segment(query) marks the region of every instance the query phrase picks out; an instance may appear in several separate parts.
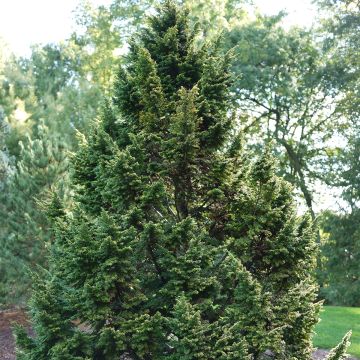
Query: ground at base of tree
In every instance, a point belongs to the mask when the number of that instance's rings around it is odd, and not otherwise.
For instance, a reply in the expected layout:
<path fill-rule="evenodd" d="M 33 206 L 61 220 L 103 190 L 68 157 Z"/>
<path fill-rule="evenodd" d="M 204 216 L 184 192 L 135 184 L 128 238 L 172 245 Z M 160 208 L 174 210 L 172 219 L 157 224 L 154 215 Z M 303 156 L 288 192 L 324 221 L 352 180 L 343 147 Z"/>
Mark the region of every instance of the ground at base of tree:
<path fill-rule="evenodd" d="M 314 352 L 313 357 L 314 360 L 322 360 L 326 358 L 326 357 L 329 352 L 328 350 L 319 349 Z M 358 360 L 357 358 L 353 357 L 348 357 L 347 360 Z"/>
<path fill-rule="evenodd" d="M 14 349 L 14 339 L 12 333 L 11 327 L 15 324 L 20 324 L 28 327 L 28 321 L 26 315 L 23 310 L 19 309 L 7 309 L 9 310 L 0 311 L 0 360 L 16 360 Z M 318 349 L 314 354 L 313 359 L 316 360 L 321 360 L 325 359 L 326 355 L 329 354 L 327 350 Z M 347 360 L 359 360 L 355 357 L 351 357 Z"/>
<path fill-rule="evenodd" d="M 320 314 L 320 321 L 315 330 L 316 334 L 314 338 L 314 345 L 318 348 L 324 348 L 326 349 L 335 347 L 341 340 L 345 333 L 352 329 L 352 335 L 350 340 L 351 344 L 348 350 L 350 354 L 359 358 L 360 358 L 360 307 L 324 306 L 322 311 Z"/>
<path fill-rule="evenodd" d="M 19 324 L 24 326 L 28 326 L 28 321 L 26 316 L 23 310 L 13 308 L 8 310 L 0 311 L 0 360 L 16 360 L 14 349 L 14 340 L 11 327 L 16 324 Z"/>

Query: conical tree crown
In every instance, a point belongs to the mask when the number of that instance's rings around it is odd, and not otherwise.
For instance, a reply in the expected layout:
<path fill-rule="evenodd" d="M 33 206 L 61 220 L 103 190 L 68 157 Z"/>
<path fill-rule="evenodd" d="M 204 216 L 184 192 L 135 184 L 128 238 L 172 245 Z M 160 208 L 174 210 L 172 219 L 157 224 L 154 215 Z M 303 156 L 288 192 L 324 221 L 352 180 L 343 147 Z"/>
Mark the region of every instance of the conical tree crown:
<path fill-rule="evenodd" d="M 186 12 L 167 0 L 157 15 L 149 19 L 149 26 L 132 42 L 127 65 L 119 71 L 113 99 L 104 105 L 102 116 L 73 158 L 76 205 L 70 215 L 60 212 L 55 222 L 56 241 L 52 250 L 50 275 L 45 285 L 39 285 L 33 300 L 33 309 L 39 337 L 28 341 L 20 334 L 24 359 L 52 359 L 57 359 L 58 354 L 66 354 L 66 359 L 116 359 L 126 356 L 132 359 L 160 359 L 245 360 L 266 358 L 307 360 L 311 358 L 311 331 L 317 320 L 318 306 L 315 302 L 316 294 L 312 276 L 315 250 L 310 220 L 297 217 L 289 185 L 275 176 L 274 162 L 267 150 L 255 164 L 245 159 L 230 113 L 228 59 L 216 55 L 216 48 L 209 46 L 198 50 L 194 44 L 195 33 L 190 30 Z"/>

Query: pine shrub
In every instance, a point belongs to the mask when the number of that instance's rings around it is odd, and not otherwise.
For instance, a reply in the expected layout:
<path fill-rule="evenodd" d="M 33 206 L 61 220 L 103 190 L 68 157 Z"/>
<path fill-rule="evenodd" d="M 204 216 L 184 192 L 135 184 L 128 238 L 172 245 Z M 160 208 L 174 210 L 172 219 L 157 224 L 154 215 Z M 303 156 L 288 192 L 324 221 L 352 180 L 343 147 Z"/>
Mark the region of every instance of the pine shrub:
<path fill-rule="evenodd" d="M 57 136 L 52 136 L 50 130 L 41 122 L 36 128 L 37 135 L 35 139 L 27 138 L 25 142 L 19 142 L 20 153 L 17 163 L 12 165 L 12 171 L 7 171 L 0 185 L 0 295 L 0 304 L 23 305 L 28 299 L 29 290 L 31 286 L 31 272 L 36 271 L 38 266 L 46 266 L 47 260 L 47 248 L 51 243 L 53 236 L 49 221 L 44 213 L 42 204 L 51 200 L 51 192 L 57 189 L 59 197 L 66 201 L 69 196 L 67 185 L 68 177 L 67 172 L 69 163 L 66 157 L 66 144 Z"/>

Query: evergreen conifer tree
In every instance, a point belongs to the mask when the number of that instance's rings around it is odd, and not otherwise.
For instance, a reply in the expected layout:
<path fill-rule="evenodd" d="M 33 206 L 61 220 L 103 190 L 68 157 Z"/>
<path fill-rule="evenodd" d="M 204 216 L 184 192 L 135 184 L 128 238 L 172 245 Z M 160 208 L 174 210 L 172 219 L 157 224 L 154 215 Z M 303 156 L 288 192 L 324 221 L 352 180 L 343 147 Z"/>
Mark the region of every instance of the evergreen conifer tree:
<path fill-rule="evenodd" d="M 27 299 L 31 281 L 30 272 L 36 269 L 38 265 L 42 266 L 46 265 L 46 247 L 50 245 L 52 235 L 46 215 L 41 207 L 41 203 L 49 200 L 50 192 L 57 189 L 60 197 L 64 199 L 69 195 L 66 187 L 68 162 L 64 145 L 61 140 L 50 135 L 47 127 L 40 123 L 37 127 L 38 139 L 28 138 L 26 142 L 20 142 L 20 154 L 17 164 L 13 167 L 13 171 L 7 173 L 3 181 L 0 196 L 0 216 L 1 220 L 0 227 L 0 303 L 11 304 L 23 303 Z"/>
<path fill-rule="evenodd" d="M 268 150 L 254 163 L 245 159 L 231 114 L 229 89 L 230 79 L 228 68 L 230 56 L 219 57 L 214 46 L 195 47 L 195 36 L 188 24 L 188 13 L 166 0 L 158 14 L 149 18 L 149 24 L 131 44 L 128 64 L 119 71 L 112 99 L 104 105 L 101 117 L 94 125 L 90 135 L 82 138 L 80 149 L 73 157 L 73 186 L 76 191 L 75 204 L 71 212 L 65 212 L 57 196 L 47 211 L 54 226 L 55 239 L 51 251 L 50 270 L 37 280 L 32 301 L 32 312 L 36 338 L 30 338 L 20 329 L 17 333 L 19 360 L 80 359 L 153 359 L 191 360 L 311 359 L 313 327 L 316 323 L 320 305 L 316 301 L 316 288 L 313 278 L 316 250 L 311 222 L 308 216 L 298 218 L 290 185 L 275 175 L 274 162 Z"/>

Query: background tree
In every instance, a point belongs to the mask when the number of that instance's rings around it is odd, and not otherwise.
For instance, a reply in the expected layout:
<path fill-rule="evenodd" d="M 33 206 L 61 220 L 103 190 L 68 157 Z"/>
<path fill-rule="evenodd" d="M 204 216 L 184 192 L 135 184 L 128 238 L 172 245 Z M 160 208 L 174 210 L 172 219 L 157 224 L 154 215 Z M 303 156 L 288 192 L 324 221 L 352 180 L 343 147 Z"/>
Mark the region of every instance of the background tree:
<path fill-rule="evenodd" d="M 360 142 L 359 133 L 354 126 L 354 129 L 357 134 L 350 138 L 346 148 L 341 151 L 336 158 L 336 162 L 341 170 L 336 179 L 336 183 L 341 185 L 342 192 L 343 208 L 336 212 L 324 212 L 322 215 L 322 227 L 324 231 L 323 247 L 323 253 L 326 259 L 325 266 L 322 270 L 321 275 L 324 279 L 324 286 L 321 293 L 330 303 L 342 305 L 358 306 L 360 290 L 359 283 L 359 261 L 360 251 L 359 247 L 360 233 L 360 163 Z"/>
<path fill-rule="evenodd" d="M 60 197 L 66 203 L 69 194 L 66 186 L 67 170 L 66 148 L 59 139 L 52 138 L 46 127 L 39 125 L 38 138 L 34 140 L 30 139 L 25 143 L 20 143 L 20 159 L 12 172 L 8 174 L 2 185 L 2 191 L 0 195 L 1 205 L 0 214 L 3 221 L 0 228 L 1 250 L 0 264 L 1 280 L 0 295 L 2 303 L 21 303 L 27 298 L 31 282 L 30 271 L 34 271 L 37 266 L 45 266 L 47 257 L 47 248 L 51 242 L 51 235 L 46 217 L 39 204 L 46 201 L 52 191 L 56 190 Z"/>
<path fill-rule="evenodd" d="M 108 6 L 103 6 L 95 7 L 87 0 L 81 2 L 76 11 L 75 19 L 78 26 L 77 31 L 72 34 L 71 40 L 76 44 L 83 49 L 81 61 L 82 69 L 93 82 L 98 85 L 103 93 L 109 91 L 114 79 L 114 70 L 121 62 L 123 58 L 118 55 L 126 53 L 129 38 L 133 32 L 141 26 L 141 22 L 146 11 L 152 8 L 153 0 L 123 1 L 115 0 Z"/>
<path fill-rule="evenodd" d="M 42 49 L 38 48 L 33 50 L 32 60 L 24 60 L 9 56 L 3 67 L 1 86 L 2 94 L 0 108 L 2 116 L 2 123 L 7 130 L 4 134 L 4 145 L 7 150 L 7 158 L 11 158 L 13 163 L 13 171 L 7 174 L 2 181 L 0 220 L 0 245 L 2 250 L 0 255 L 1 279 L 0 303 L 20 303 L 25 300 L 29 289 L 29 269 L 35 270 L 36 264 L 45 264 L 45 247 L 49 239 L 46 217 L 38 207 L 37 202 L 45 199 L 50 189 L 57 187 L 67 167 L 64 153 L 71 148 L 74 141 L 75 130 L 68 119 L 60 118 L 62 95 L 70 80 L 71 74 L 55 56 L 55 46 L 46 46 Z M 73 97 L 71 105 L 73 109 L 76 102 Z M 71 111 L 68 105 L 67 112 Z"/>
<path fill-rule="evenodd" d="M 231 112 L 229 56 L 218 56 L 215 47 L 195 47 L 195 33 L 190 30 L 187 13 L 166 0 L 159 15 L 150 17 L 148 28 L 132 41 L 127 64 L 120 70 L 112 98 L 104 107 L 100 121 L 96 122 L 72 160 L 74 169 L 73 182 L 76 202 L 70 215 L 66 213 L 56 197 L 48 211 L 55 224 L 55 237 L 48 276 L 38 282 L 33 298 L 33 316 L 37 336 L 33 339 L 18 331 L 19 359 L 56 359 L 60 353 L 62 357 L 114 359 L 126 354 L 134 359 L 259 359 L 267 354 L 277 358 L 311 359 L 311 337 L 319 309 L 313 277 L 315 246 L 310 218 L 297 216 L 289 184 L 275 175 L 274 161 L 267 150 L 255 163 L 245 162 Z"/>
<path fill-rule="evenodd" d="M 360 111 L 359 102 L 360 80 L 358 49 L 359 45 L 358 31 L 360 24 L 360 12 L 359 3 L 355 1 L 318 1 L 323 13 L 323 28 L 324 46 L 332 49 L 332 60 L 344 67 L 342 76 L 333 77 L 331 84 L 333 88 L 340 89 L 344 95 L 341 99 L 339 109 L 342 117 L 346 120 L 341 140 L 344 145 L 340 147 L 333 157 L 333 170 L 325 180 L 330 185 L 340 190 L 341 194 L 342 205 L 337 212 L 325 212 L 322 216 L 322 226 L 324 231 L 323 250 L 326 262 L 321 274 L 324 279 L 324 286 L 321 292 L 328 302 L 335 304 L 344 305 L 358 306 L 360 293 L 358 264 L 359 260 L 360 186 L 360 135 Z"/>
<path fill-rule="evenodd" d="M 234 72 L 239 75 L 234 87 L 240 115 L 240 126 L 247 137 L 251 138 L 250 145 L 261 146 L 265 142 L 274 141 L 276 154 L 280 160 L 281 174 L 298 189 L 314 219 L 315 215 L 314 203 L 315 185 L 319 186 L 317 180 L 329 171 L 328 157 L 333 151 L 332 139 L 342 125 L 341 115 L 338 111 L 337 100 L 342 95 L 329 84 L 332 75 L 341 73 L 341 69 L 331 62 L 316 41 L 313 32 L 297 28 L 285 30 L 279 25 L 283 14 L 272 17 L 258 16 L 257 20 L 235 27 L 229 34 L 229 47 L 235 46 L 236 56 L 234 63 Z"/>
<path fill-rule="evenodd" d="M 36 202 L 47 199 L 49 191 L 59 186 L 64 194 L 68 192 L 64 187 L 66 182 L 62 182 L 67 170 L 66 152 L 75 147 L 75 127 L 85 129 L 89 116 L 94 116 L 100 97 L 99 90 L 93 91 L 89 83 L 84 83 L 76 66 L 76 56 L 71 53 L 72 48 L 66 47 L 67 51 L 56 45 L 48 45 L 43 47 L 34 47 L 31 59 L 18 59 L 12 56 L 8 57 L 2 68 L 0 109 L 4 126 L 7 130 L 3 137 L 4 146 L 7 150 L 7 158 L 11 158 L 13 163 L 13 171 L 7 174 L 2 181 L 0 220 L 0 245 L 2 250 L 0 256 L 2 279 L 0 298 L 0 303 L 23 303 L 28 295 L 30 281 L 29 270 L 35 270 L 37 264 L 42 265 L 46 263 L 45 248 L 50 239 L 47 219 Z M 84 101 L 85 94 L 89 97 Z"/>
<path fill-rule="evenodd" d="M 184 0 L 183 3 L 189 8 L 190 14 L 190 20 L 193 26 L 198 26 L 200 31 L 199 40 L 205 41 L 218 39 L 221 34 L 230 31 L 242 21 L 246 19 L 248 15 L 246 6 L 249 5 L 250 1 L 244 0 L 240 1 L 228 0 L 224 1 L 216 0 L 209 1 L 199 0 Z"/>
<path fill-rule="evenodd" d="M 343 102 L 345 108 L 359 109 L 359 59 L 357 55 L 359 47 L 359 39 L 357 35 L 360 24 L 360 6 L 358 2 L 354 0 L 317 0 L 321 14 L 323 35 L 326 40 L 325 44 L 329 47 L 333 47 L 333 52 L 334 60 L 344 65 L 347 71 L 347 76 L 337 77 L 337 84 L 346 87 L 346 96 Z"/>
<path fill-rule="evenodd" d="M 5 120 L 5 111 L 4 107 L 8 104 L 5 100 L 6 86 L 5 72 L 6 62 L 5 45 L 0 43 L 0 190 L 3 186 L 3 182 L 7 175 L 10 169 L 9 167 L 10 159 L 6 144 L 6 141 L 8 133 L 8 125 Z"/>

